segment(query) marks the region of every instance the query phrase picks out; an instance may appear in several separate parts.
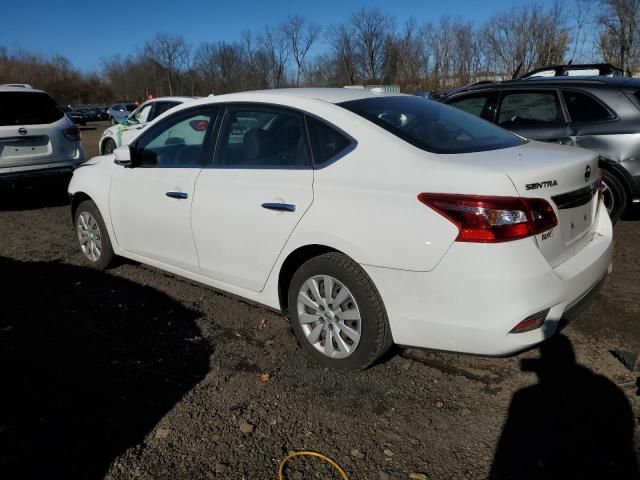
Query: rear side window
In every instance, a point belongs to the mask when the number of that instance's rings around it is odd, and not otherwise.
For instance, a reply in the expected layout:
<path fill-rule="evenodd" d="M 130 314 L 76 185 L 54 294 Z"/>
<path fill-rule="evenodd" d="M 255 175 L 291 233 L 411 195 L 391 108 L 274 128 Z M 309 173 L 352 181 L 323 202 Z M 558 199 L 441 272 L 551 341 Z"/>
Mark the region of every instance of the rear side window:
<path fill-rule="evenodd" d="M 564 91 L 563 95 L 570 117 L 573 122 L 591 122 L 608 120 L 614 117 L 612 113 L 598 101 L 586 94 L 579 92 Z"/>
<path fill-rule="evenodd" d="M 341 106 L 363 117 L 416 147 L 429 152 L 447 154 L 465 153 L 501 149 L 520 145 L 525 142 L 515 135 L 482 119 L 452 107 L 413 96 L 388 96 L 343 102 Z"/>
<path fill-rule="evenodd" d="M 522 126 L 556 125 L 563 121 L 559 100 L 555 92 L 550 91 L 548 92 L 507 92 L 503 94 L 498 119 L 498 124 L 507 128 Z"/>
<path fill-rule="evenodd" d="M 154 110 L 152 116 L 149 120 L 152 120 L 157 117 L 161 115 L 168 110 L 179 104 L 178 102 L 156 102 Z"/>
<path fill-rule="evenodd" d="M 259 106 L 230 106 L 225 113 L 221 127 L 215 155 L 214 166 L 225 168 L 282 168 L 286 169 L 309 168 L 308 148 L 304 132 L 303 116 L 284 109 Z"/>
<path fill-rule="evenodd" d="M 62 111 L 46 93 L 40 92 L 0 92 L 0 126 L 49 124 L 61 119 L 64 115 Z"/>
<path fill-rule="evenodd" d="M 317 166 L 325 163 L 337 155 L 345 149 L 351 144 L 351 140 L 334 128 L 312 117 L 307 116 L 307 125 L 310 138 L 314 161 Z"/>

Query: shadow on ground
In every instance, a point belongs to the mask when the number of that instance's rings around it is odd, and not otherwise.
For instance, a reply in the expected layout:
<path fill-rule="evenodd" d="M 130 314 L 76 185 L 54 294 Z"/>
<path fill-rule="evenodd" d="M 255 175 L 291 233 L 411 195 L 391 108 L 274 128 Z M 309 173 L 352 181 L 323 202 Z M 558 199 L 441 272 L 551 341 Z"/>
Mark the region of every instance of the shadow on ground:
<path fill-rule="evenodd" d="M 604 479 L 628 480 L 640 478 L 633 443 L 634 418 L 631 407 L 623 392 L 611 381 L 576 363 L 574 351 L 568 338 L 559 334 L 541 345 L 539 359 L 522 360 L 522 370 L 536 372 L 539 383 L 516 392 L 513 397 L 508 417 L 498 444 L 490 476 L 490 480 L 507 479 L 529 480 Z"/>
<path fill-rule="evenodd" d="M 2 383 L 0 398 L 0 478 L 102 478 L 114 458 L 126 449 L 141 442 L 157 423 L 208 371 L 210 350 L 194 321 L 199 315 L 161 292 L 101 272 L 54 262 L 19 262 L 0 257 L 0 270 L 4 279 L 2 310 L 0 316 L 0 368 Z"/>
<path fill-rule="evenodd" d="M 20 211 L 62 206 L 70 203 L 67 188 L 71 175 L 56 177 L 45 177 L 28 181 L 24 180 L 11 183 L 0 184 L 0 211 Z"/>

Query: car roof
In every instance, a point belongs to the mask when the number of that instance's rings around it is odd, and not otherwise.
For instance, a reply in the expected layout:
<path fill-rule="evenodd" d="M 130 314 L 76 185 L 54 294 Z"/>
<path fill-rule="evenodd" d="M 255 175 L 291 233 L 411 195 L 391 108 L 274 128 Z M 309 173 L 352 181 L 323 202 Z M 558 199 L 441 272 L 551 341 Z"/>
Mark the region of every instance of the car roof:
<path fill-rule="evenodd" d="M 47 93 L 42 90 L 35 89 L 26 87 L 0 86 L 0 92 L 10 92 L 31 93 L 35 92 L 40 93 Z"/>
<path fill-rule="evenodd" d="M 533 77 L 521 79 L 495 82 L 484 82 L 456 89 L 450 92 L 447 96 L 451 96 L 468 92 L 497 89 L 513 87 L 522 88 L 531 87 L 532 85 L 550 87 L 582 87 L 589 86 L 596 87 L 629 88 L 640 88 L 640 78 L 625 77 L 589 76 L 561 76 L 557 77 Z"/>
<path fill-rule="evenodd" d="M 217 100 L 233 96 L 236 100 L 244 95 L 248 96 L 258 94 L 267 94 L 281 96 L 287 96 L 311 98 L 335 104 L 348 101 L 385 96 L 398 96 L 403 94 L 384 92 L 375 92 L 366 89 L 352 88 L 283 88 L 281 89 L 275 89 L 241 92 L 211 97 Z"/>

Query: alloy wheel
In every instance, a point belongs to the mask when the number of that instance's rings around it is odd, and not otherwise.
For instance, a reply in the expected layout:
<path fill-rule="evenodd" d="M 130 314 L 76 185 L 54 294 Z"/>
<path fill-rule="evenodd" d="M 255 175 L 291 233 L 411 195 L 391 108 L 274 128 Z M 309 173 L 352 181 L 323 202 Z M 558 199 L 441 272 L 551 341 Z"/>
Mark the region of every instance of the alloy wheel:
<path fill-rule="evenodd" d="M 360 310 L 353 296 L 347 287 L 334 277 L 327 275 L 318 275 L 310 278 L 302 284 L 297 299 L 298 320 L 307 341 L 325 356 L 336 359 L 346 358 L 354 353 L 360 341 L 362 325 Z"/>
<path fill-rule="evenodd" d="M 85 256 L 92 262 L 96 262 L 100 259 L 102 252 L 102 245 L 100 228 L 95 218 L 90 213 L 85 211 L 79 214 L 77 222 L 77 233 L 81 249 Z"/>

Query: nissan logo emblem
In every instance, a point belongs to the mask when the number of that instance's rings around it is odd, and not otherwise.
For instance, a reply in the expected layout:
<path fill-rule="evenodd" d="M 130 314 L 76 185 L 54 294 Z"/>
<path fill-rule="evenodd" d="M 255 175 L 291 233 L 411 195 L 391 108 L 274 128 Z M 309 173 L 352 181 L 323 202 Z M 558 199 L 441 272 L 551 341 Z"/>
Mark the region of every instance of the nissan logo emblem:
<path fill-rule="evenodd" d="M 24 127 L 20 127 L 22 128 L 19 128 L 18 133 L 21 135 L 27 135 L 28 132 L 27 131 Z"/>
<path fill-rule="evenodd" d="M 584 176 L 585 181 L 588 182 L 591 176 L 591 169 L 589 165 L 587 165 Z"/>

